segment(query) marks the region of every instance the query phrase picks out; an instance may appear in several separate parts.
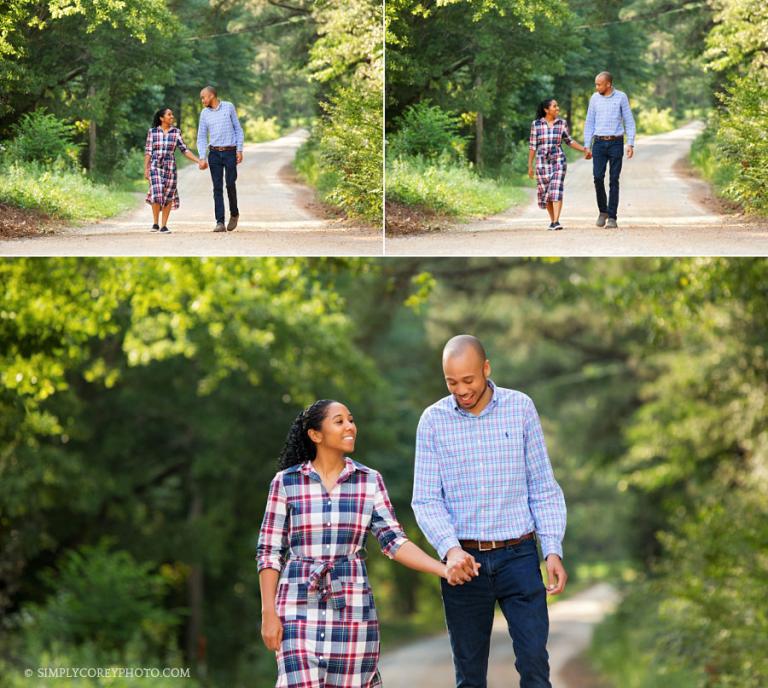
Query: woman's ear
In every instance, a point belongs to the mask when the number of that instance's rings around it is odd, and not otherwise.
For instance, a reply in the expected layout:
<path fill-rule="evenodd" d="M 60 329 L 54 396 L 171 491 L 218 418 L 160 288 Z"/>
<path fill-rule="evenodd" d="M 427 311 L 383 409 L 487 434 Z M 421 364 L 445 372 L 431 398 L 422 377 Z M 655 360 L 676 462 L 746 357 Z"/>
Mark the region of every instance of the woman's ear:
<path fill-rule="evenodd" d="M 307 432 L 309 439 L 316 444 L 320 444 L 322 440 L 322 433 L 318 431 L 310 428 Z"/>

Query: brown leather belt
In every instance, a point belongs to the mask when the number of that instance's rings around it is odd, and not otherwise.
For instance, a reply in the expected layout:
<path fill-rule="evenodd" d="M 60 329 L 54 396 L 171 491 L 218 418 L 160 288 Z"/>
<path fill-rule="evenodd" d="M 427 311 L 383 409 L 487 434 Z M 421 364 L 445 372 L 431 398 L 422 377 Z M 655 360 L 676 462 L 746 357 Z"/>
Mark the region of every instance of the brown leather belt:
<path fill-rule="evenodd" d="M 460 540 L 460 545 L 465 549 L 475 549 L 481 551 L 488 551 L 496 549 L 503 548 L 510 546 L 514 546 L 528 540 L 534 539 L 534 533 L 531 532 L 524 535 L 519 538 L 506 540 L 494 541 Z"/>
<path fill-rule="evenodd" d="M 623 141 L 624 137 L 623 135 L 617 136 L 597 136 L 596 134 L 595 138 L 598 140 L 606 141 L 621 140 Z"/>
<path fill-rule="evenodd" d="M 208 147 L 212 150 L 219 151 L 232 151 L 236 150 L 236 146 L 210 146 Z"/>

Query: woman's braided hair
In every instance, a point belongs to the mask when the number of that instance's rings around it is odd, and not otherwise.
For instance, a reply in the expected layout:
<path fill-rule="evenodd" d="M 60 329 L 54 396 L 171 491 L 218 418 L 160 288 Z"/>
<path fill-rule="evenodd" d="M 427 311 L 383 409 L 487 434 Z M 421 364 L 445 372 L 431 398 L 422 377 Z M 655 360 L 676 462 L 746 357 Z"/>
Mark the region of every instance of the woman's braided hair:
<path fill-rule="evenodd" d="M 285 443 L 278 460 L 278 469 L 282 470 L 298 464 L 313 460 L 316 456 L 316 444 L 308 437 L 308 429 L 319 431 L 326 414 L 328 406 L 335 400 L 325 399 L 315 401 L 299 413 L 288 432 Z"/>

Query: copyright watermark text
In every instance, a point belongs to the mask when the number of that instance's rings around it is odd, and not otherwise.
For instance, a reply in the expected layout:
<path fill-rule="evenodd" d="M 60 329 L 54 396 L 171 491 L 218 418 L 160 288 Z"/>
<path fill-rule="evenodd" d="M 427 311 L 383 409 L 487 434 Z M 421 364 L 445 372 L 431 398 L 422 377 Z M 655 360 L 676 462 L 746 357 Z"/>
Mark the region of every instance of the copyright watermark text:
<path fill-rule="evenodd" d="M 191 678 L 190 667 L 117 667 L 113 666 L 107 667 L 49 667 L 38 667 L 34 669 L 29 668 L 24 671 L 25 678 L 35 677 L 44 679 L 77 678 Z"/>

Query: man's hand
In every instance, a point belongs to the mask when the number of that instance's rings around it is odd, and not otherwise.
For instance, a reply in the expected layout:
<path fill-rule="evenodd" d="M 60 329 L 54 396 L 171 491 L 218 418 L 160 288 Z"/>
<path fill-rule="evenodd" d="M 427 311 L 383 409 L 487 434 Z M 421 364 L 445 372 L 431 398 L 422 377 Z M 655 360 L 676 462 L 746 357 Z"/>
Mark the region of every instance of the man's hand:
<path fill-rule="evenodd" d="M 592 159 L 592 153 L 590 149 L 588 148 L 586 148 L 584 152 L 585 156 L 585 159 L 589 160 Z"/>
<path fill-rule="evenodd" d="M 238 164 L 242 163 L 243 159 L 243 153 L 241 152 L 237 152 L 236 155 L 236 164 Z"/>
<path fill-rule="evenodd" d="M 206 160 L 200 160 L 198 164 L 198 166 L 200 170 L 204 170 L 207 169 L 208 165 Z"/>
<path fill-rule="evenodd" d="M 451 585 L 456 585 L 468 582 L 474 577 L 478 575 L 480 566 L 470 554 L 459 547 L 453 547 L 448 551 L 446 563 L 448 574 L 447 582 Z"/>
<path fill-rule="evenodd" d="M 633 157 L 634 149 L 633 151 L 633 146 L 629 145 L 628 145 L 626 149 L 626 154 L 628 159 L 630 159 Z"/>
<path fill-rule="evenodd" d="M 279 618 L 274 610 L 262 613 L 262 621 L 261 632 L 264 643 L 267 649 L 276 652 L 280 649 L 283 635 L 283 628 Z"/>
<path fill-rule="evenodd" d="M 559 556 L 555 554 L 551 554 L 546 557 L 547 583 L 546 589 L 549 594 L 554 595 L 561 593 L 564 590 L 568 577 L 561 560 Z"/>

